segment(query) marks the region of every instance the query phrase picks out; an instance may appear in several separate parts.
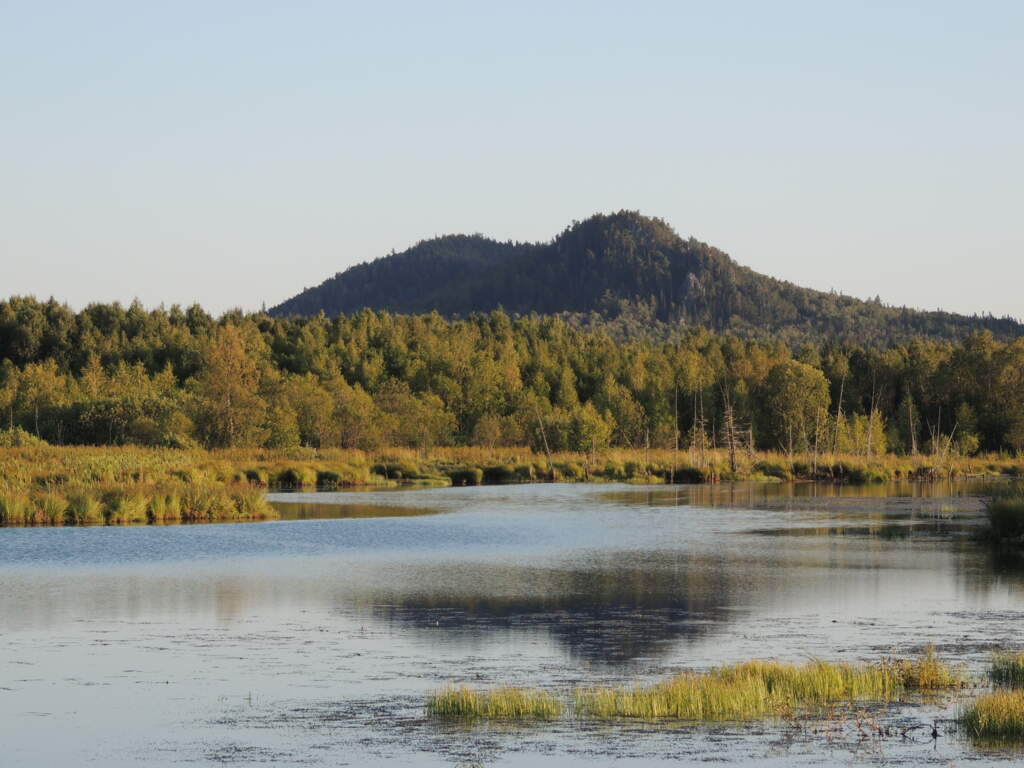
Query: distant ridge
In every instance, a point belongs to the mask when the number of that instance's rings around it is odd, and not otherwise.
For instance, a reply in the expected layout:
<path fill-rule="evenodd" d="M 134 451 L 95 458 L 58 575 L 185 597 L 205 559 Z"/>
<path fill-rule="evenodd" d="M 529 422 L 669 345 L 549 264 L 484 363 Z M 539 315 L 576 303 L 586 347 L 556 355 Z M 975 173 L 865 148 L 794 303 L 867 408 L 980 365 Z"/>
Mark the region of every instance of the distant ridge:
<path fill-rule="evenodd" d="M 1024 336 L 1024 324 L 1012 319 L 907 309 L 806 288 L 763 275 L 736 263 L 726 253 L 693 238 L 683 239 L 664 221 L 629 210 L 607 215 L 601 213 L 571 225 L 549 243 L 498 242 L 480 235 L 448 235 L 420 242 L 405 251 L 350 268 L 269 310 L 275 316 L 352 313 L 365 308 L 408 314 L 433 312 L 451 317 L 501 309 L 513 314 L 562 314 L 586 324 L 605 323 L 622 335 L 667 337 L 692 325 L 757 337 L 772 335 L 794 339 L 854 339 L 861 343 L 888 343 L 920 336 L 950 340 L 978 330 L 988 330 L 1001 339 Z"/>

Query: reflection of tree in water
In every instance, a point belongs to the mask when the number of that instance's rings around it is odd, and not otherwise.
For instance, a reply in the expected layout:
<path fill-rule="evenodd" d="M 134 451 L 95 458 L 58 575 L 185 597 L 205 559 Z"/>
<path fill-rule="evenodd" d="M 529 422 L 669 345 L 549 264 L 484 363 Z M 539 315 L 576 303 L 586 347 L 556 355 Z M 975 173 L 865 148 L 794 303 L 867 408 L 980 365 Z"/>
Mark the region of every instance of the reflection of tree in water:
<path fill-rule="evenodd" d="M 375 615 L 423 629 L 446 629 L 484 634 L 499 630 L 545 630 L 574 656 L 596 663 L 621 663 L 666 652 L 673 642 L 700 638 L 714 625 L 735 617 L 728 609 L 734 588 L 723 560 L 704 556 L 674 556 L 647 553 L 640 563 L 632 553 L 622 555 L 621 561 L 607 555 L 573 569 L 498 566 L 458 569 L 445 575 L 435 572 L 419 574 L 420 584 L 444 584 L 444 590 L 414 590 L 404 593 L 375 594 L 367 600 Z"/>
<path fill-rule="evenodd" d="M 1024 548 L 982 544 L 971 544 L 958 553 L 958 570 L 967 589 L 974 595 L 986 595 L 996 588 L 1005 588 L 1012 597 L 1024 600 Z"/>
<path fill-rule="evenodd" d="M 860 485 L 850 485 L 827 483 L 750 483 L 660 486 L 642 486 L 605 492 L 600 497 L 604 502 L 653 507 L 693 506 L 715 508 L 832 511 L 850 513 L 873 511 L 891 515 L 911 514 L 934 515 L 949 511 L 957 513 L 979 512 L 981 505 L 980 498 L 987 486 L 982 482 L 950 480 L 925 483 L 899 483 Z"/>

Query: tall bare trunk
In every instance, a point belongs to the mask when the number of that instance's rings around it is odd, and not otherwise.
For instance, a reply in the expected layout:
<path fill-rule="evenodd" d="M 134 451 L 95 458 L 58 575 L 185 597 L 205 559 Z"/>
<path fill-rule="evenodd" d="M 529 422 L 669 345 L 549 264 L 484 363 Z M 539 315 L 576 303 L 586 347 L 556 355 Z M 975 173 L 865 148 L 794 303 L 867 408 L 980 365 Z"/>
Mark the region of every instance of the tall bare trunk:
<path fill-rule="evenodd" d="M 542 416 L 539 407 L 535 401 L 535 411 L 538 422 L 547 461 L 549 479 L 553 480 L 554 478 L 553 463 Z"/>

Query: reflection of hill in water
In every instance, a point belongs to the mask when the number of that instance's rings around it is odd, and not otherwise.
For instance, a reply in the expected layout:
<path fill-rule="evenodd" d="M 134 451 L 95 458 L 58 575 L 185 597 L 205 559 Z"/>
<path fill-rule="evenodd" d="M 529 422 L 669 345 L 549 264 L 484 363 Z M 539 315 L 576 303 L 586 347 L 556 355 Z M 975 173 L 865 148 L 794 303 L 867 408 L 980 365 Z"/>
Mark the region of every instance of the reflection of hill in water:
<path fill-rule="evenodd" d="M 474 567 L 471 572 L 454 571 L 445 581 L 424 573 L 422 584 L 445 584 L 444 591 L 374 593 L 359 599 L 375 616 L 423 630 L 451 629 L 463 632 L 484 634 L 498 630 L 544 630 L 572 655 L 596 663 L 621 663 L 642 657 L 659 655 L 675 642 L 701 638 L 714 625 L 720 625 L 733 618 L 729 602 L 735 590 L 722 560 L 705 557 L 650 556 L 642 563 L 605 560 L 576 569 L 521 568 L 504 566 Z"/>

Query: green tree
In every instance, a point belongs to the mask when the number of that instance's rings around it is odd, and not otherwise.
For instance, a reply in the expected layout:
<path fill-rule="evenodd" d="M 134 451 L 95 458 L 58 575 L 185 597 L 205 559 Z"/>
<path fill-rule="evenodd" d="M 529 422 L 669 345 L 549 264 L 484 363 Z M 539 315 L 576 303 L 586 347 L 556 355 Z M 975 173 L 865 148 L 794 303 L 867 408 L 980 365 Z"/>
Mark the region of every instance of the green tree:
<path fill-rule="evenodd" d="M 6 415 L 7 427 L 13 431 L 14 425 L 14 413 L 20 387 L 19 379 L 20 373 L 9 359 L 4 359 L 0 367 L 0 410 Z"/>
<path fill-rule="evenodd" d="M 253 356 L 241 331 L 232 324 L 218 328 L 202 352 L 202 367 L 195 384 L 200 403 L 197 425 L 207 445 L 227 447 L 261 445 L 267 437 L 266 428 L 267 404 L 259 393 L 262 378 L 260 368 Z"/>
<path fill-rule="evenodd" d="M 815 429 L 824 419 L 830 402 L 828 382 L 821 371 L 806 364 L 791 360 L 775 365 L 770 371 L 764 385 L 764 417 L 769 444 L 791 453 L 812 448 Z"/>

